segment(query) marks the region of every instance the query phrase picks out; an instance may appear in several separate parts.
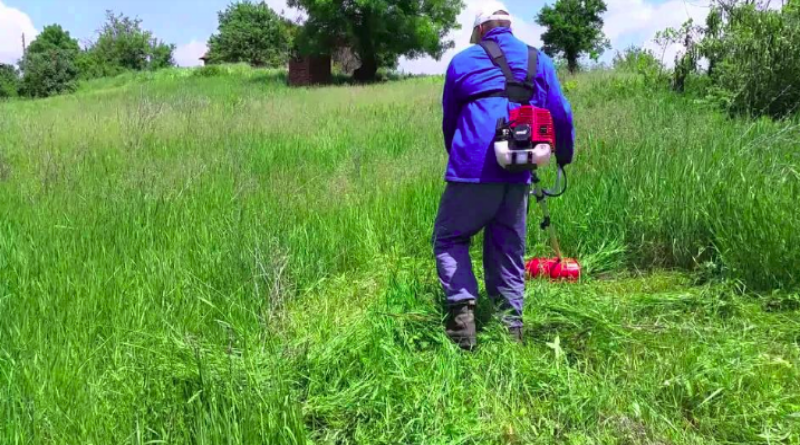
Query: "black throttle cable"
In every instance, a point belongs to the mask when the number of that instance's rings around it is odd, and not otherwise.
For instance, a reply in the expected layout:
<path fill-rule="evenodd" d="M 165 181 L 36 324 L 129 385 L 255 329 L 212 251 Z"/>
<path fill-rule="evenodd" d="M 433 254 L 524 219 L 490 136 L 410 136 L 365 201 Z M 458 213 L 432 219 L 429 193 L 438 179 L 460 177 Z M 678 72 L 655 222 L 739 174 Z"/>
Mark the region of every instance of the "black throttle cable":
<path fill-rule="evenodd" d="M 568 180 L 566 172 L 562 166 L 558 166 L 558 173 L 559 177 L 563 176 L 564 185 L 561 191 L 557 192 L 553 190 L 543 190 L 544 195 L 548 197 L 556 198 L 562 196 L 567 191 L 568 185 Z M 560 179 L 557 177 L 556 186 L 558 186 Z"/>

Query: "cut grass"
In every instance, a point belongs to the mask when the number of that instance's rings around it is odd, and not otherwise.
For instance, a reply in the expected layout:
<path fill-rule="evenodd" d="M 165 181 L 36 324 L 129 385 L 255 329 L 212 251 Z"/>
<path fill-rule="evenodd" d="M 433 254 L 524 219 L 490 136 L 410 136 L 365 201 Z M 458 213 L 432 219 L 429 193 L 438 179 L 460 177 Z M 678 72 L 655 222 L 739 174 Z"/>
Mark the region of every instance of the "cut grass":
<path fill-rule="evenodd" d="M 588 444 L 800 443 L 800 328 L 796 290 L 800 218 L 793 201 L 798 191 L 798 129 L 794 123 L 728 121 L 666 92 L 646 90 L 621 75 L 593 73 L 576 78 L 569 94 L 576 112 L 580 149 L 566 198 L 553 201 L 553 215 L 566 249 L 584 261 L 589 278 L 578 286 L 531 284 L 526 309 L 528 345 L 511 344 L 482 302 L 480 350 L 462 355 L 444 338 L 429 237 L 439 198 L 445 156 L 439 129 L 440 79 L 418 79 L 367 87 L 287 90 L 276 73 L 234 72 L 214 78 L 174 72 L 142 79 L 106 80 L 72 96 L 0 106 L 0 443 L 561 443 Z M 544 236 L 530 233 L 530 252 L 542 252 Z M 663 268 L 694 271 L 652 273 Z"/>

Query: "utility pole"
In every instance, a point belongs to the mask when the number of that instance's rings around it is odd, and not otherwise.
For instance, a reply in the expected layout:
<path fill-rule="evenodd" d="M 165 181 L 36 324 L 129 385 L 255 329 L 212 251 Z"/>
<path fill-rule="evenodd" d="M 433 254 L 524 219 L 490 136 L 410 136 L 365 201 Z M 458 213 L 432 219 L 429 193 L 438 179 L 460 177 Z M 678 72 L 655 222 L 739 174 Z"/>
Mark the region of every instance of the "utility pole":
<path fill-rule="evenodd" d="M 26 38 L 24 33 L 22 33 L 22 50 L 23 58 L 26 52 Z"/>

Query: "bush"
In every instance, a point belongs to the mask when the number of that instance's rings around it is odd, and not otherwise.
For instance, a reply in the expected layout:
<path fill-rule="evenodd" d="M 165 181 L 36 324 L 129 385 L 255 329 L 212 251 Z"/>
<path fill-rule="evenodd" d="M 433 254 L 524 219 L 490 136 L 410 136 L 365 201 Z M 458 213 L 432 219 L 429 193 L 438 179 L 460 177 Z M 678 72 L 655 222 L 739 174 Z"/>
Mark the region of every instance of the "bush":
<path fill-rule="evenodd" d="M 78 70 L 74 62 L 74 56 L 65 50 L 54 50 L 47 53 L 35 54 L 27 54 L 24 66 L 25 73 L 22 84 L 22 92 L 26 95 L 32 97 L 47 97 L 76 90 L 76 82 L 78 75 Z"/>
<path fill-rule="evenodd" d="M 291 23 L 280 16 L 264 3 L 254 3 L 249 0 L 229 5 L 227 9 L 219 13 L 219 21 L 218 34 L 212 35 L 208 43 L 209 50 L 207 55 L 212 63 L 247 63 L 256 67 L 280 67 L 285 65 L 288 61 L 293 31 Z"/>
<path fill-rule="evenodd" d="M 78 73 L 76 62 L 80 49 L 76 40 L 70 37 L 69 33 L 65 31 L 58 25 L 52 25 L 44 28 L 43 32 L 31 43 L 21 63 L 22 69 L 24 73 L 21 90 L 23 94 L 33 97 L 45 97 L 75 90 Z"/>
<path fill-rule="evenodd" d="M 106 11 L 106 21 L 101 29 L 97 41 L 79 56 L 78 63 L 82 78 L 87 79 L 110 76 L 115 76 L 130 71 L 155 70 L 174 66 L 173 53 L 176 46 L 159 41 L 150 32 L 141 28 L 141 20 L 130 18 L 121 14 L 117 15 L 110 11 Z"/>
<path fill-rule="evenodd" d="M 16 97 L 19 91 L 19 74 L 16 68 L 12 65 L 0 64 L 0 99 Z"/>
<path fill-rule="evenodd" d="M 194 70 L 193 75 L 199 77 L 216 77 L 228 74 L 229 72 L 225 66 L 221 65 L 210 65 L 198 68 Z"/>
<path fill-rule="evenodd" d="M 621 52 L 617 52 L 611 64 L 615 70 L 638 74 L 643 76 L 646 83 L 654 82 L 661 78 L 663 71 L 663 65 L 650 50 L 634 46 L 630 46 Z"/>
<path fill-rule="evenodd" d="M 113 66 L 101 60 L 97 53 L 91 50 L 83 51 L 77 56 L 76 63 L 80 78 L 84 80 L 96 79 L 104 77 L 115 77 L 127 71 L 119 66 Z"/>
<path fill-rule="evenodd" d="M 782 11 L 760 10 L 752 5 L 739 6 L 729 12 L 722 34 L 717 38 L 708 38 L 706 44 L 718 52 L 720 59 L 712 73 L 714 81 L 713 95 L 733 112 L 754 115 L 766 115 L 781 118 L 797 111 L 800 100 L 800 5 L 788 4 Z"/>

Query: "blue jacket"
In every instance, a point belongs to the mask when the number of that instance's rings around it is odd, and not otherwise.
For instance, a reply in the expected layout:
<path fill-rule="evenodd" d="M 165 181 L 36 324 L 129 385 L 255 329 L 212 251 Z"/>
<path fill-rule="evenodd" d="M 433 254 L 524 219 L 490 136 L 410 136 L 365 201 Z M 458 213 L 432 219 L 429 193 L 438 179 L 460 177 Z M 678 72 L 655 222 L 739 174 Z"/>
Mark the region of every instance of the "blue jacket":
<path fill-rule="evenodd" d="M 530 172 L 512 173 L 504 169 L 497 163 L 493 149 L 493 142 L 497 122 L 500 117 L 508 118 L 509 111 L 520 106 L 509 102 L 507 98 L 484 98 L 468 103 L 468 98 L 479 93 L 505 90 L 505 78 L 500 68 L 496 67 L 483 49 L 478 45 L 474 45 L 455 55 L 448 67 L 443 95 L 443 131 L 445 144 L 449 159 L 445 176 L 445 181 L 480 183 L 489 182 L 530 183 Z M 571 107 L 561 90 L 552 60 L 540 51 L 536 78 L 537 92 L 530 105 L 548 109 L 553 116 L 556 135 L 556 152 L 560 154 L 561 164 L 571 161 L 574 148 L 574 131 Z M 510 29 L 501 27 L 492 30 L 483 38 L 496 41 L 505 55 L 511 69 L 518 80 L 526 80 L 528 57 L 528 46 L 513 35 Z"/>

